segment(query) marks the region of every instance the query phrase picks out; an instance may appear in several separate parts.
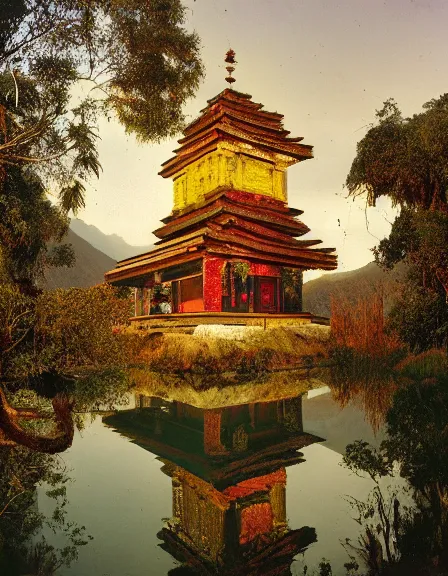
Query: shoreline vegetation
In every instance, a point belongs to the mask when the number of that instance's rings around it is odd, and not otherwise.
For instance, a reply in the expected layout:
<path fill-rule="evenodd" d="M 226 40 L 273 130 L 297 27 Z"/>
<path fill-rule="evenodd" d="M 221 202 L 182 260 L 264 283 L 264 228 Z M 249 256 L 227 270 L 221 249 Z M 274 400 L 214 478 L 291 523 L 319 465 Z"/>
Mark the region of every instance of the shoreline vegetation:
<path fill-rule="evenodd" d="M 383 422 L 397 391 L 411 385 L 424 385 L 435 384 L 446 377 L 448 373 L 448 357 L 445 349 L 433 348 L 420 352 L 412 352 L 390 327 L 383 314 L 383 295 L 380 289 L 354 301 L 340 296 L 332 301 L 331 334 L 332 351 L 331 356 L 334 363 L 331 380 L 331 387 L 334 398 L 343 406 L 354 400 L 361 404 L 371 425 L 377 430 Z"/>
<path fill-rule="evenodd" d="M 206 337 L 179 333 L 156 334 L 151 336 L 141 336 L 142 345 L 135 359 L 154 372 L 176 374 L 188 372 L 199 374 L 223 374 L 231 372 L 237 375 L 252 374 L 283 370 L 309 369 L 327 365 L 329 359 L 328 350 L 329 329 L 320 326 L 319 334 L 302 331 L 300 327 L 294 328 L 275 328 L 257 331 L 249 331 L 246 337 L 237 340 L 210 335 Z"/>
<path fill-rule="evenodd" d="M 250 331 L 240 339 L 179 333 L 140 333 L 129 329 L 130 292 L 102 285 L 87 289 L 62 289 L 42 293 L 36 300 L 25 296 L 16 288 L 4 284 L 0 288 L 0 338 L 2 342 L 0 377 L 5 388 L 12 391 L 28 386 L 51 397 L 51 390 L 69 392 L 78 380 L 94 387 L 97 380 L 119 378 L 131 380 L 138 374 L 138 379 L 155 382 L 159 378 L 174 386 L 184 384 L 197 391 L 215 388 L 262 383 L 275 376 L 280 386 L 293 387 L 293 380 L 318 381 L 330 386 L 335 397 L 343 405 L 356 396 L 363 397 L 366 406 L 375 399 L 379 402 L 380 412 L 384 414 L 396 389 L 410 382 L 424 382 L 440 377 L 448 370 L 445 350 L 433 349 L 415 354 L 389 329 L 384 319 L 382 291 L 378 290 L 353 301 L 340 295 L 332 301 L 331 326 L 307 325 Z M 374 418 L 370 421 L 375 426 L 379 424 Z"/>

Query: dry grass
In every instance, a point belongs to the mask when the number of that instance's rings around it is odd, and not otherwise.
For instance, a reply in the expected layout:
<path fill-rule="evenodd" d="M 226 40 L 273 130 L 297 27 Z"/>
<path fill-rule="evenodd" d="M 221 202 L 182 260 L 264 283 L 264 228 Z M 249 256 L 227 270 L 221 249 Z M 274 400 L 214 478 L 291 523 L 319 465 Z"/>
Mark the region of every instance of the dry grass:
<path fill-rule="evenodd" d="M 378 429 L 391 405 L 394 394 L 397 388 L 394 367 L 407 353 L 406 348 L 396 336 L 385 331 L 382 290 L 378 286 L 375 292 L 369 291 L 355 299 L 351 296 L 332 297 L 331 333 L 332 353 L 336 366 L 332 373 L 332 386 L 335 397 L 344 406 L 353 399 L 361 404 L 369 421 L 374 429 Z"/>
<path fill-rule="evenodd" d="M 232 371 L 242 374 L 256 373 L 294 366 L 308 366 L 314 362 L 325 359 L 328 355 L 327 345 L 311 335 L 299 335 L 295 330 L 286 328 L 276 328 L 269 330 L 252 333 L 243 341 L 238 341 L 215 337 L 202 338 L 190 335 L 178 333 L 159 334 L 147 339 L 137 355 L 136 362 L 142 363 L 151 370 L 163 373 L 193 372 L 210 376 L 216 374 Z"/>
<path fill-rule="evenodd" d="M 424 382 L 428 383 L 447 379 L 448 371 L 448 358 L 444 350 L 430 350 L 416 356 L 410 355 L 408 349 L 395 335 L 387 333 L 384 328 L 383 297 L 382 291 L 378 290 L 375 294 L 371 292 L 354 300 L 344 296 L 332 299 L 331 337 L 332 347 L 331 357 L 336 362 L 332 374 L 332 387 L 334 396 L 343 406 L 353 400 L 361 404 L 372 426 L 378 429 L 392 403 L 395 390 L 412 382 Z"/>
<path fill-rule="evenodd" d="M 383 297 L 382 290 L 359 297 L 355 302 L 347 296 L 331 297 L 331 335 L 337 347 L 347 347 L 370 354 L 378 354 L 384 350 L 385 343 Z"/>

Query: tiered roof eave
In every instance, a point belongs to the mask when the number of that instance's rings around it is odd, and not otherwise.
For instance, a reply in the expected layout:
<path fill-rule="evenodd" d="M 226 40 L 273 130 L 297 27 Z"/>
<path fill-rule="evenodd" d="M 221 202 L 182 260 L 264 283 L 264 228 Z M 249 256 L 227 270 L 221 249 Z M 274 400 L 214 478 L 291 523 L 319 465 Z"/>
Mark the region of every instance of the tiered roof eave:
<path fill-rule="evenodd" d="M 238 142 L 255 149 L 261 149 L 290 158 L 290 164 L 305 160 L 313 157 L 312 146 L 301 143 L 302 137 L 288 137 L 289 133 L 283 126 L 283 115 L 262 110 L 262 105 L 251 101 L 250 96 L 230 89 L 226 89 L 208 102 L 208 106 L 201 111 L 201 115 L 184 129 L 184 137 L 179 140 L 180 147 L 174 150 L 175 156 L 165 162 L 159 174 L 165 177 L 172 177 L 189 164 L 197 160 L 207 153 L 216 149 L 220 142 Z"/>
<path fill-rule="evenodd" d="M 281 202 L 247 193 L 226 191 L 217 196 L 202 208 L 188 214 L 182 214 L 157 231 L 161 239 L 154 250 L 145 254 L 119 262 L 114 270 L 105 275 L 108 281 L 122 283 L 126 280 L 209 255 L 221 257 L 228 260 L 240 259 L 302 269 L 334 270 L 337 266 L 337 257 L 334 253 L 335 248 L 320 248 L 321 240 L 303 240 L 295 238 L 310 231 L 305 225 L 290 214 L 288 208 Z M 246 204 L 251 201 L 259 205 L 257 208 Z"/>
<path fill-rule="evenodd" d="M 270 223 L 273 228 L 284 231 L 291 236 L 302 236 L 311 230 L 300 220 L 294 217 L 304 212 L 290 208 L 283 202 L 263 195 L 233 190 L 228 188 L 216 190 L 206 195 L 203 201 L 195 205 L 179 211 L 164 219 L 165 225 L 154 231 L 155 236 L 162 239 L 170 237 L 182 231 L 193 227 L 220 213 L 226 213 L 244 217 L 250 220 Z"/>

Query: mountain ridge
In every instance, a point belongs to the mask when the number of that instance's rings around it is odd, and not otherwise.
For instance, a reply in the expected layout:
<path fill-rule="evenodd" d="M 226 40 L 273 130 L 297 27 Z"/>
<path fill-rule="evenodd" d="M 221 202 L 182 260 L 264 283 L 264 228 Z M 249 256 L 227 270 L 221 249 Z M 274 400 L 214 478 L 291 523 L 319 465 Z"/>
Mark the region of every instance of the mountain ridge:
<path fill-rule="evenodd" d="M 369 294 L 382 285 L 384 292 L 384 309 L 387 314 L 393 305 L 398 284 L 405 274 L 407 268 L 403 265 L 398 265 L 390 271 L 386 271 L 373 261 L 360 268 L 345 272 L 333 272 L 307 282 L 303 286 L 303 309 L 316 315 L 331 316 L 331 296 L 339 296 L 355 300 L 359 297 Z"/>
<path fill-rule="evenodd" d="M 69 229 L 67 234 L 62 243 L 72 245 L 75 255 L 75 265 L 69 268 L 65 267 L 49 268 L 45 273 L 45 280 L 42 285 L 46 289 L 66 288 L 75 287 L 85 288 L 104 282 L 104 273 L 109 270 L 115 267 L 117 261 L 95 248 L 88 242 L 76 234 L 73 230 Z"/>
<path fill-rule="evenodd" d="M 151 244 L 138 246 L 134 246 L 127 243 L 122 237 L 117 234 L 105 234 L 94 225 L 85 223 L 82 219 L 73 218 L 70 223 L 70 229 L 76 234 L 88 242 L 95 248 L 117 261 L 123 260 L 127 258 L 147 252 L 155 246 Z"/>

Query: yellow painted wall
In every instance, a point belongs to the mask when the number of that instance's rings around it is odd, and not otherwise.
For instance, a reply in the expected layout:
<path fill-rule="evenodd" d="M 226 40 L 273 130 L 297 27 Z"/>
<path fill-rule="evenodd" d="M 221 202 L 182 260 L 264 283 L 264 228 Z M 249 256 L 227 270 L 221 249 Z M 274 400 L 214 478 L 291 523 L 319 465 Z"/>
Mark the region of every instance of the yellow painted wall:
<path fill-rule="evenodd" d="M 256 158 L 249 156 L 244 148 L 226 143 L 226 145 L 219 145 L 218 149 L 208 154 L 185 168 L 178 174 L 174 176 L 174 210 L 181 210 L 188 206 L 201 202 L 206 194 L 220 187 L 229 186 L 236 190 L 264 195 L 287 202 L 286 181 L 286 164 L 267 152 L 264 157 Z"/>

